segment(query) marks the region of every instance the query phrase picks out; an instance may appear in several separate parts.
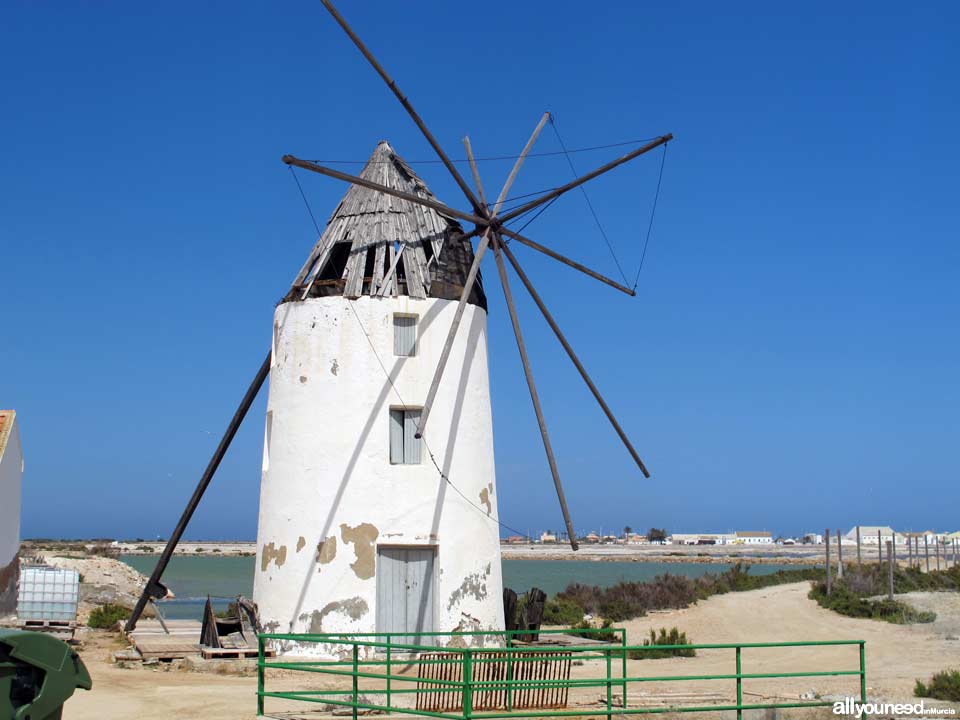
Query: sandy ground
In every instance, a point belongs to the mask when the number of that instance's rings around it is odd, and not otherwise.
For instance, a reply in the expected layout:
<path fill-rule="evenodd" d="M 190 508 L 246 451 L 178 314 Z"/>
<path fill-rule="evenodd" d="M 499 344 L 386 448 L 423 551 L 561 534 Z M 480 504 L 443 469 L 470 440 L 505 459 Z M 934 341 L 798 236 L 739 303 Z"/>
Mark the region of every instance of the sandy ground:
<path fill-rule="evenodd" d="M 693 642 L 708 643 L 835 639 L 866 640 L 869 695 L 873 698 L 910 700 L 915 679 L 960 662 L 960 641 L 949 639 L 960 620 L 960 595 L 949 593 L 924 593 L 904 598 L 937 611 L 943 617 L 931 625 L 899 626 L 877 621 L 846 618 L 821 608 L 807 598 L 808 584 L 800 583 L 714 597 L 688 609 L 658 613 L 626 623 L 631 643 L 639 644 L 651 628 L 678 626 Z M 162 665 L 122 668 L 112 664 L 109 657 L 123 644 L 102 633 L 93 634 L 82 654 L 93 676 L 94 688 L 90 693 L 80 691 L 65 707 L 66 720 L 90 720 L 108 717 L 143 719 L 194 718 L 209 720 L 238 720 L 255 718 L 256 678 L 175 669 Z M 743 650 L 744 672 L 813 671 L 857 668 L 858 660 L 855 648 L 807 648 Z M 859 685 L 856 677 L 744 681 L 745 699 L 774 696 L 796 700 L 802 692 L 824 696 L 853 694 Z M 733 650 L 701 651 L 698 657 L 628 662 L 630 675 L 654 676 L 734 672 Z M 640 702 L 662 692 L 710 691 L 717 697 L 733 697 L 733 680 L 709 683 L 653 683 L 630 686 L 630 702 Z M 574 677 L 595 677 L 601 668 L 595 663 L 574 668 Z M 595 689 L 580 691 L 577 702 L 594 702 L 600 693 Z M 292 682 L 295 687 L 307 687 L 317 676 L 299 676 Z"/>

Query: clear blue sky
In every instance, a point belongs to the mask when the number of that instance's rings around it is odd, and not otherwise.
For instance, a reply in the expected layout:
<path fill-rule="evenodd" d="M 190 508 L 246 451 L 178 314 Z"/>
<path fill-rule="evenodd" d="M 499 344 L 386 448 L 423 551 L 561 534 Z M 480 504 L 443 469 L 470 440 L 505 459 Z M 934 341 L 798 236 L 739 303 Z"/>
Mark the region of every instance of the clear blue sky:
<path fill-rule="evenodd" d="M 957 529 L 960 333 L 958 199 L 960 103 L 960 6 L 954 3 L 633 3 L 487 2 L 473 14 L 460 3 L 342 2 L 341 9 L 398 81 L 452 156 L 461 156 L 460 138 L 469 133 L 479 155 L 516 153 L 544 109 L 553 111 L 569 148 L 673 132 L 654 233 L 634 300 L 523 249 L 517 251 L 654 473 L 643 480 L 529 301 L 520 308 L 576 525 L 582 531 L 658 525 L 673 530 L 767 529 L 786 534 L 864 522 Z M 23 533 L 28 536 L 166 536 L 269 343 L 272 310 L 314 242 L 314 232 L 280 156 L 363 160 L 382 137 L 412 161 L 432 156 L 413 124 L 317 1 L 276 4 L 7 3 L 0 32 L 4 111 L 0 116 L 0 274 L 3 302 L 0 404 L 19 410 L 26 461 Z M 530 531 L 562 524 L 492 265 L 486 267 L 491 299 L 490 346 L 500 511 L 505 523 Z M 190 529 L 188 537 L 255 537 L 264 397 L 260 398 Z M 653 154 L 590 185 L 591 197 L 628 275 L 637 268 L 660 158 Z M 535 238 L 613 275 L 615 268 L 580 196 L 572 192 L 528 229 Z M 529 161 L 514 192 L 539 191 L 571 177 L 562 157 Z M 346 188 L 336 180 L 302 177 L 317 214 L 326 217 Z M 465 205 L 439 165 L 415 166 L 441 199 Z M 510 164 L 484 164 L 488 188 L 499 184 Z M 614 156 L 608 151 L 576 155 L 581 171 Z M 548 128 L 537 149 L 558 149 Z"/>

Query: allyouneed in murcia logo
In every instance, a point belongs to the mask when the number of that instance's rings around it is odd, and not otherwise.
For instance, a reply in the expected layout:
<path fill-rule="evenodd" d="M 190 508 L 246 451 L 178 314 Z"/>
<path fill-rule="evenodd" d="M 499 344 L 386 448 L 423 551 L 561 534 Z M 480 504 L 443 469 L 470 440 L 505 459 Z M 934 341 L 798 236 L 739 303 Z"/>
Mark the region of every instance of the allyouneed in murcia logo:
<path fill-rule="evenodd" d="M 834 714 L 860 717 L 874 715 L 919 716 L 919 715 L 934 716 L 951 716 L 956 714 L 956 709 L 947 707 L 927 707 L 922 700 L 917 703 L 860 703 L 852 697 L 848 697 L 843 700 L 835 702 L 832 707 Z"/>

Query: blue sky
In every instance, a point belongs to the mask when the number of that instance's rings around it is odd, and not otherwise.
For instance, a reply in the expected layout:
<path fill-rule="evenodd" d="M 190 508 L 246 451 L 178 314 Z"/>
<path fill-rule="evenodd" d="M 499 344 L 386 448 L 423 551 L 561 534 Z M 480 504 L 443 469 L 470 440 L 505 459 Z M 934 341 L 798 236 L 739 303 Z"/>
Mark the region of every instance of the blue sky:
<path fill-rule="evenodd" d="M 469 133 L 478 155 L 516 154 L 544 110 L 552 110 L 568 148 L 672 133 L 655 227 L 635 300 L 519 247 L 521 258 L 654 474 L 644 481 L 529 301 L 519 307 L 576 526 L 581 531 L 657 525 L 673 530 L 768 529 L 782 534 L 874 523 L 956 529 L 960 389 L 958 189 L 960 103 L 959 7 L 953 3 L 608 3 L 486 2 L 476 17 L 458 3 L 343 3 L 341 9 L 399 83 L 452 156 L 462 157 L 460 138 Z M 272 310 L 314 241 L 314 231 L 280 156 L 361 160 L 385 137 L 410 161 L 432 157 L 411 121 L 318 3 L 7 3 L 0 33 L 4 111 L 0 116 L 0 280 L 4 299 L 0 405 L 19 410 L 26 461 L 22 532 L 27 536 L 166 536 L 268 345 Z M 493 267 L 487 265 L 495 441 L 501 518 L 524 531 L 562 525 Z M 264 397 L 260 397 L 187 535 L 196 538 L 254 538 Z M 629 276 L 637 270 L 659 164 L 656 152 L 589 185 L 590 197 Z M 528 228 L 533 237 L 608 274 L 617 271 L 580 195 L 572 192 Z M 529 160 L 513 192 L 537 191 L 571 178 L 562 156 Z M 325 218 L 346 188 L 334 179 L 301 177 L 316 213 Z M 443 200 L 466 206 L 442 167 L 426 163 L 415 168 Z M 510 163 L 483 163 L 488 189 L 501 183 Z M 610 150 L 574 156 L 581 172 L 614 156 Z M 549 128 L 536 149 L 559 149 Z"/>

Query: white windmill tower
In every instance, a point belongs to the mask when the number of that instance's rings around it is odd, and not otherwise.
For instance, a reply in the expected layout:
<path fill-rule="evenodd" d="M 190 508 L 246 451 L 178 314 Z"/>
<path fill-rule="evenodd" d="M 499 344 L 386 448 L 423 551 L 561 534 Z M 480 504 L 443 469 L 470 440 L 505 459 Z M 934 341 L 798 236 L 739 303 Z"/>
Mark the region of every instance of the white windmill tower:
<path fill-rule="evenodd" d="M 416 631 L 494 630 L 503 628 L 498 524 L 486 349 L 486 303 L 478 270 L 488 248 L 492 251 L 570 543 L 577 544 L 510 287 L 506 263 L 512 267 L 642 473 L 648 471 L 509 246 L 512 240 L 630 295 L 635 291 L 521 234 L 510 225 L 544 211 L 555 199 L 673 139 L 665 134 L 580 177 L 506 210 L 502 206 L 523 162 L 550 115 L 545 113 L 516 161 L 495 203 L 488 204 L 468 139 L 464 142 L 476 189 L 472 190 L 401 91 L 329 0 L 321 1 L 400 101 L 470 203 L 468 212 L 440 203 L 386 142 L 379 145 L 359 177 L 287 155 L 283 162 L 352 184 L 275 314 L 273 342 L 170 537 L 125 627 L 131 632 L 149 602 L 168 593 L 160 580 L 193 514 L 264 381 L 270 376 L 254 595 L 266 628 L 277 631 L 344 632 L 382 631 L 398 636 Z M 457 220 L 474 224 L 466 233 Z"/>
<path fill-rule="evenodd" d="M 473 259 L 473 251 L 458 222 L 434 210 L 354 184 L 335 210 L 290 293 L 275 310 L 262 478 L 254 596 L 265 628 L 283 632 L 387 632 L 503 629 L 503 610 L 486 335 L 486 298 L 476 282 L 461 317 L 462 328 L 449 351 L 450 372 L 433 399 L 430 437 L 416 437 L 422 410 Z M 434 196 L 387 142 L 380 142 L 360 175 L 367 180 L 426 199 Z"/>

